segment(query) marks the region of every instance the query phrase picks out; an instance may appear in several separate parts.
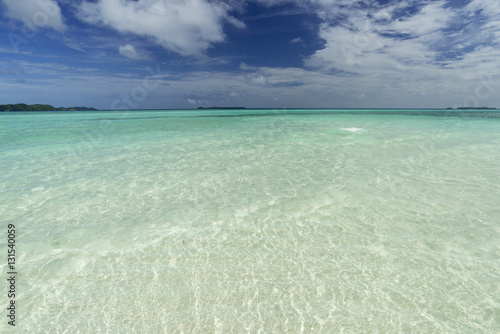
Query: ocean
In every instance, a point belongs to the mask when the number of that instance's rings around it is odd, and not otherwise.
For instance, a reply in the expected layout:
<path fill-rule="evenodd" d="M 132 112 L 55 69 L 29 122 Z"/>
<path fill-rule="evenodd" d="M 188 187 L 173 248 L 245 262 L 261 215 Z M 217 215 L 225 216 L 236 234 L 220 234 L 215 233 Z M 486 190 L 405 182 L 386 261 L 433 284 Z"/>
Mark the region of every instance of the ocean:
<path fill-rule="evenodd" d="M 16 331 L 30 333 L 499 333 L 500 325 L 500 110 L 418 110 L 282 109 L 206 110 L 169 110 L 0 113 L 0 197 L 2 290 L 0 304 L 3 310 L 1 328 L 9 328 L 9 305 L 14 300 Z M 8 295 L 10 276 L 15 276 L 15 298 Z M 15 248 L 15 265 L 8 261 L 7 250 Z M 8 229 L 14 229 L 15 238 L 9 237 Z"/>

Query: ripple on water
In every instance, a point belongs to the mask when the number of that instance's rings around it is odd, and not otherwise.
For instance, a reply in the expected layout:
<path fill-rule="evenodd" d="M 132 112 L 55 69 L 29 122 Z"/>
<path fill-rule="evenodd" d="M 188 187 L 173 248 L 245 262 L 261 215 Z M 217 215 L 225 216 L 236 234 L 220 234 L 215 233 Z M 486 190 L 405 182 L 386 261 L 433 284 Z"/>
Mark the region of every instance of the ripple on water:
<path fill-rule="evenodd" d="M 493 124 L 478 131 L 480 124 L 457 119 L 454 127 L 439 118 L 320 116 L 283 116 L 269 117 L 184 119 L 155 118 L 154 131 L 147 132 L 147 119 L 117 123 L 116 128 L 88 150 L 73 157 L 71 143 L 64 149 L 54 147 L 48 159 L 43 152 L 16 151 L 0 162 L 5 172 L 0 180 L 0 203 L 5 221 L 19 224 L 22 272 L 19 301 L 25 315 L 19 325 L 33 332 L 192 332 L 196 333 L 259 332 L 305 333 L 310 332 L 451 332 L 496 333 L 500 325 L 498 223 L 500 216 L 499 128 Z"/>

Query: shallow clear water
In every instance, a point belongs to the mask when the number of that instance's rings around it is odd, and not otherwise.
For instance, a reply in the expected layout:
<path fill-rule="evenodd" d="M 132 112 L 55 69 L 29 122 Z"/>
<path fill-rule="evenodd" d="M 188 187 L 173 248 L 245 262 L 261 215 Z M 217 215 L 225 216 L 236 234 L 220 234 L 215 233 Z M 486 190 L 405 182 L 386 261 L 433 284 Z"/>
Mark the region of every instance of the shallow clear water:
<path fill-rule="evenodd" d="M 495 111 L 462 112 L 379 110 L 206 110 L 198 111 L 158 111 L 42 113 L 0 113 L 0 207 L 3 232 L 0 244 L 5 253 L 7 223 L 17 225 L 18 265 L 17 330 L 35 333 L 302 333 L 496 333 L 500 331 L 500 119 Z M 1 293 L 0 305 L 8 304 L 6 293 Z M 6 278 L 6 259 L 0 264 Z M 2 328 L 8 327 L 3 315 Z"/>

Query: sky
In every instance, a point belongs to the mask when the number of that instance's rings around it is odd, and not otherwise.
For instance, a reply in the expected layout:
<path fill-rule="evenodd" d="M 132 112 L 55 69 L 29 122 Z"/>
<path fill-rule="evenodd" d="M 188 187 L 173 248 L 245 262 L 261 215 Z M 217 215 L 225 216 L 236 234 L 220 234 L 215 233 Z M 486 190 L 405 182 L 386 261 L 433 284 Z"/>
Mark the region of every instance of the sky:
<path fill-rule="evenodd" d="M 107 110 L 122 109 L 187 109 L 213 106 L 259 108 L 395 108 L 500 107 L 500 0 L 350 0 L 11 0 L 0 0 L 0 103 L 50 104 L 57 107 L 84 106 Z"/>

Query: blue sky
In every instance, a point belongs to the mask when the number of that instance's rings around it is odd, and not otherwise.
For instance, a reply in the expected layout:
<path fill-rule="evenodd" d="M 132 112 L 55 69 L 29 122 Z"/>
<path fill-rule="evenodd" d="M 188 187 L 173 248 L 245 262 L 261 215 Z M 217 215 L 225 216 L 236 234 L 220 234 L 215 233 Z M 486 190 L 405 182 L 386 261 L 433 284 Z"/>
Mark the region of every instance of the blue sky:
<path fill-rule="evenodd" d="M 305 107 L 332 108 L 438 108 L 466 106 L 487 106 L 500 108 L 500 1 L 484 0 L 378 0 L 349 1 L 345 0 L 73 0 L 0 0 L 0 103 L 44 103 L 56 106 L 91 106 L 101 109 L 196 108 L 200 106 L 235 106 L 281 108 Z"/>

